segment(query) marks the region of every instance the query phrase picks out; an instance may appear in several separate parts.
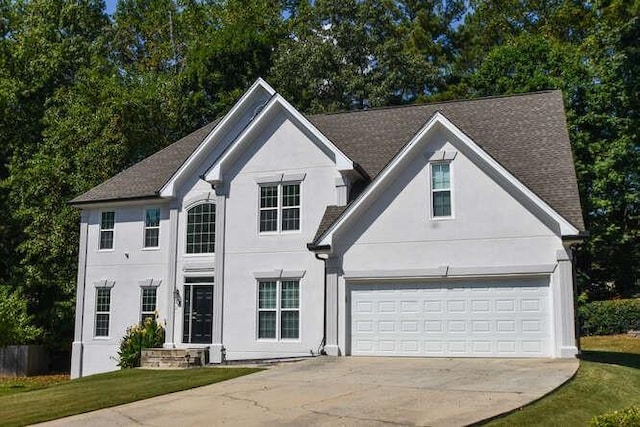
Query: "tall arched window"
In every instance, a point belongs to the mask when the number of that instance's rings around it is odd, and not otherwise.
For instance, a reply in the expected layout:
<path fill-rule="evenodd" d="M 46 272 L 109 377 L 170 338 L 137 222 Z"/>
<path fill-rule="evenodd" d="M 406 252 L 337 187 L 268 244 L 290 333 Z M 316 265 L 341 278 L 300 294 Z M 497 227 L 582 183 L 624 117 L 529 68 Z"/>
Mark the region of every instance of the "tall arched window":
<path fill-rule="evenodd" d="M 187 212 L 186 252 L 187 254 L 208 253 L 215 253 L 215 204 L 211 203 L 203 203 L 190 208 Z"/>

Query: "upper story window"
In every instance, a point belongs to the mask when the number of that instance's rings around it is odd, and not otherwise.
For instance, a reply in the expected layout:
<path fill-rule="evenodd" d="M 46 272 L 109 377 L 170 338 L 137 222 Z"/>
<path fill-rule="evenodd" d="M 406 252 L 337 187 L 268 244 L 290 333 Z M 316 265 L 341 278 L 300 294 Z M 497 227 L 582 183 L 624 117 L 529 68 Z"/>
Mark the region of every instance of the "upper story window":
<path fill-rule="evenodd" d="M 100 236 L 99 245 L 99 249 L 104 250 L 109 249 L 113 249 L 114 241 L 115 214 L 114 211 L 105 211 L 101 213 Z"/>
<path fill-rule="evenodd" d="M 431 211 L 433 218 L 446 218 L 452 216 L 451 179 L 451 163 L 432 163 L 430 168 L 431 172 Z"/>
<path fill-rule="evenodd" d="M 210 253 L 215 253 L 215 222 L 216 218 L 215 209 L 215 204 L 211 203 L 203 203 L 190 208 L 187 212 L 186 252 L 187 254 Z"/>
<path fill-rule="evenodd" d="M 144 248 L 155 248 L 159 246 L 160 218 L 160 208 L 147 208 L 145 211 L 144 243 Z"/>
<path fill-rule="evenodd" d="M 281 183 L 277 184 L 266 184 L 260 185 L 259 232 L 275 232 L 300 230 L 300 183 Z"/>

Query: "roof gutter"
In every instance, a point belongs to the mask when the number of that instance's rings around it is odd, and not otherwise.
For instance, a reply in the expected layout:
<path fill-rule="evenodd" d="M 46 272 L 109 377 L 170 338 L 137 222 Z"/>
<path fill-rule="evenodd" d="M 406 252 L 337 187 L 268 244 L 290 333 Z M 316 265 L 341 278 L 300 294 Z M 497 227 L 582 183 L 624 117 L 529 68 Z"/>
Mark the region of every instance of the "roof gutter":
<path fill-rule="evenodd" d="M 589 231 L 584 230 L 575 235 L 565 235 L 561 237 L 562 240 L 565 245 L 570 245 L 583 243 L 590 235 Z"/>
<path fill-rule="evenodd" d="M 327 254 L 331 252 L 331 245 L 320 245 L 313 243 L 308 243 L 306 248 L 310 251 L 318 253 L 325 253 Z"/>
<path fill-rule="evenodd" d="M 159 195 L 155 194 L 153 195 L 126 197 L 114 198 L 94 200 L 76 201 L 72 200 L 66 202 L 67 205 L 74 206 L 96 205 L 101 204 L 119 202 L 125 202 L 146 200 L 162 199 Z"/>

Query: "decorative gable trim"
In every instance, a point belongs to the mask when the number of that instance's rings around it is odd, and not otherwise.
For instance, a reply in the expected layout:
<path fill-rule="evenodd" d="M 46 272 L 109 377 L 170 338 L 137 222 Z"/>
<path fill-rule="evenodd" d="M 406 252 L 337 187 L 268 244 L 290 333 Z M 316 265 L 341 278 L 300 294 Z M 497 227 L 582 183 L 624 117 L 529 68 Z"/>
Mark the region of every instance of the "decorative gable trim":
<path fill-rule="evenodd" d="M 176 184 L 182 176 L 186 174 L 197 165 L 199 160 L 203 157 L 207 155 L 211 143 L 225 131 L 235 115 L 241 111 L 260 90 L 264 91 L 270 96 L 275 95 L 275 90 L 267 83 L 259 77 L 253 84 L 242 96 L 238 101 L 219 123 L 180 167 L 162 187 L 157 194 L 164 198 L 170 198 L 175 196 L 176 190 Z"/>
<path fill-rule="evenodd" d="M 354 170 L 355 166 L 354 162 L 336 146 L 307 119 L 279 94 L 275 94 L 258 114 L 255 118 L 238 136 L 231 144 L 223 154 L 211 167 L 204 175 L 204 179 L 214 185 L 218 183 L 222 182 L 224 170 L 231 165 L 249 143 L 254 132 L 258 131 L 270 115 L 276 112 L 278 108 L 283 109 L 296 122 L 313 137 L 318 140 L 325 150 L 334 157 L 336 168 L 341 172 Z"/>
<path fill-rule="evenodd" d="M 374 198 L 379 194 L 392 182 L 396 170 L 410 155 L 415 147 L 430 133 L 434 132 L 437 128 L 441 128 L 449 132 L 469 150 L 477 159 L 470 159 L 476 163 L 480 161 L 529 200 L 544 213 L 558 224 L 560 235 L 575 235 L 579 232 L 573 225 L 528 188 L 449 120 L 440 112 L 436 112 L 414 136 L 398 153 L 376 177 L 372 182 L 358 197 L 337 219 L 333 224 L 310 245 L 311 251 L 315 247 L 326 247 L 332 244 L 334 234 L 341 229 L 361 210 Z M 439 151 L 425 154 L 430 160 L 434 158 L 443 159 L 456 157 L 454 152 Z"/>

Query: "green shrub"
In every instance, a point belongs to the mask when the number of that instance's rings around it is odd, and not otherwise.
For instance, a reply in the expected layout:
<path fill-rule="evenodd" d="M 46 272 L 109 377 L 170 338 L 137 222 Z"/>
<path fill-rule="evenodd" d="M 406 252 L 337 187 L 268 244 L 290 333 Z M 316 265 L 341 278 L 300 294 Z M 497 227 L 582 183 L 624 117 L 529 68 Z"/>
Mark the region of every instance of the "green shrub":
<path fill-rule="evenodd" d="M 12 290 L 8 286 L 0 285 L 0 347 L 8 345 L 19 345 L 28 344 L 39 338 L 42 334 L 42 330 L 33 325 L 33 318 L 27 314 L 27 300 L 21 296 L 18 290 Z"/>
<path fill-rule="evenodd" d="M 623 410 L 617 411 L 594 417 L 590 422 L 590 427 L 635 427 L 640 425 L 640 407 L 634 406 Z"/>
<path fill-rule="evenodd" d="M 579 307 L 579 313 L 581 324 L 581 335 L 585 336 L 592 335 L 607 335 L 625 333 L 631 330 L 635 330 L 640 329 L 640 299 L 621 299 L 619 300 L 596 301 L 584 304 Z"/>
<path fill-rule="evenodd" d="M 129 327 L 126 334 L 121 341 L 120 345 L 118 366 L 122 368 L 129 368 L 140 367 L 141 349 L 152 348 L 156 348 L 160 347 L 164 344 L 165 336 L 165 331 L 162 325 L 158 323 L 156 317 L 148 318 L 142 323 Z"/>

